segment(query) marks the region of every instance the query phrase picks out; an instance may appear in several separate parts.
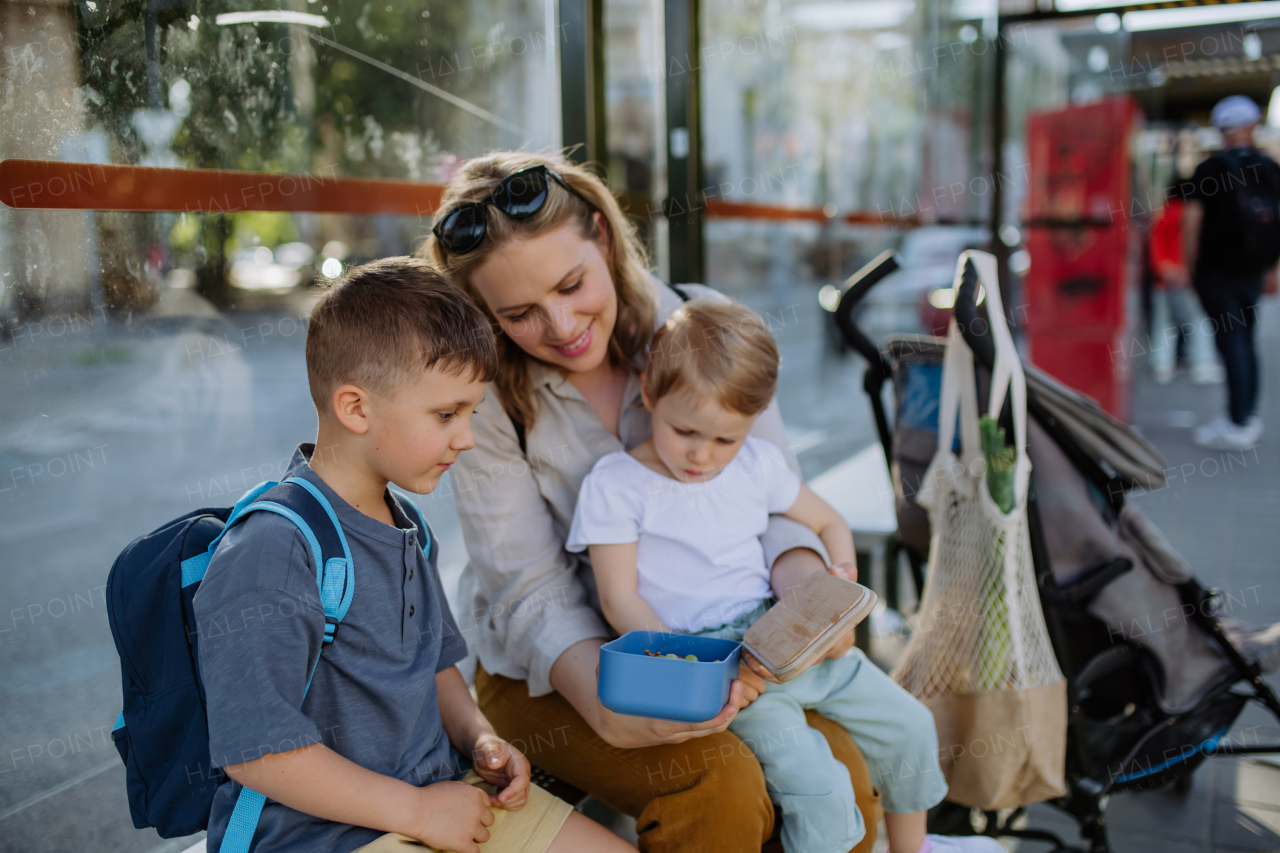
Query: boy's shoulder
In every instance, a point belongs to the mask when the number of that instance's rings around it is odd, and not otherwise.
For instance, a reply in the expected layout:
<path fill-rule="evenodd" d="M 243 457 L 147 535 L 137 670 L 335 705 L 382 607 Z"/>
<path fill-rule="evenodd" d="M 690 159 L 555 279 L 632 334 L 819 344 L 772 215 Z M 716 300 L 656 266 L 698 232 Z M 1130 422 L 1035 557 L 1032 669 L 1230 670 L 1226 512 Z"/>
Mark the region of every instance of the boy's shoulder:
<path fill-rule="evenodd" d="M 214 553 L 195 599 L 197 611 L 210 609 L 254 591 L 267 595 L 283 593 L 302 602 L 310 602 L 319 608 L 314 561 L 307 539 L 292 521 L 273 512 L 260 511 L 249 514 L 228 531 Z"/>

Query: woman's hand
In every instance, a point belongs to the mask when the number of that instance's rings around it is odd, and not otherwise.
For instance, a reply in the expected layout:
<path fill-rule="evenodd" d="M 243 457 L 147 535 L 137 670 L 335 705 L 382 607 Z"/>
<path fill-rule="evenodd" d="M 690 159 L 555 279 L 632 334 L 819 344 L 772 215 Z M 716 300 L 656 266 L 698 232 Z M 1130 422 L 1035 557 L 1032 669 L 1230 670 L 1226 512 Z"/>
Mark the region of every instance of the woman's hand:
<path fill-rule="evenodd" d="M 743 688 L 743 698 L 744 702 L 739 708 L 744 708 L 757 699 L 765 692 L 766 688 L 764 681 L 771 681 L 779 683 L 753 656 L 744 649 L 740 656 L 739 678 L 734 684 L 741 683 Z"/>
<path fill-rule="evenodd" d="M 523 754 L 509 743 L 491 733 L 479 736 L 472 752 L 474 769 L 486 782 L 499 788 L 499 792 L 489 797 L 491 806 L 508 810 L 518 810 L 526 804 L 531 781 L 531 765 Z"/>
<path fill-rule="evenodd" d="M 619 748 L 638 748 L 663 744 L 678 744 L 696 738 L 725 731 L 742 706 L 747 704 L 742 696 L 742 681 L 734 680 L 729 701 L 715 718 L 701 723 L 688 724 L 617 714 L 598 704 L 594 718 L 586 718 L 596 732 L 608 743 Z"/>

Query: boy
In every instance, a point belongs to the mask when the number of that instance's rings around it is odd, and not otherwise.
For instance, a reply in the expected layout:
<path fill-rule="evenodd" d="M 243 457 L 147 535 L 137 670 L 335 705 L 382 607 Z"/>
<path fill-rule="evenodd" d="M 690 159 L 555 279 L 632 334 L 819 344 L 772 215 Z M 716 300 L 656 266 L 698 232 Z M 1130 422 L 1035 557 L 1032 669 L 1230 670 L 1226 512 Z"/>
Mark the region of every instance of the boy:
<path fill-rule="evenodd" d="M 841 575 L 856 576 L 852 535 L 839 514 L 799 481 L 776 446 L 749 435 L 756 417 L 774 397 L 779 361 L 777 347 L 759 317 L 742 306 L 701 300 L 686 304 L 655 334 L 644 369 L 641 398 L 652 416 L 653 437 L 629 451 L 603 456 L 583 482 L 568 542 L 570 551 L 588 548 L 604 613 L 616 631 L 667 630 L 738 640 L 769 606 L 803 578 L 770 576 L 758 538 L 772 513 L 785 515 L 817 531 Z M 864 836 L 848 772 L 832 755 L 825 740 L 805 724 L 805 708 L 845 725 L 867 757 L 873 781 L 882 793 L 891 853 L 1003 850 L 993 839 L 958 840 L 925 834 L 925 815 L 948 791 L 937 761 L 936 731 L 931 712 L 854 651 L 844 657 L 824 660 L 787 684 L 778 684 L 755 660 L 747 663 L 771 684 L 755 702 L 737 714 L 730 727 L 757 753 L 771 795 L 783 813 L 782 843 L 788 853 L 845 853 Z"/>
<path fill-rule="evenodd" d="M 471 301 L 425 261 L 393 257 L 355 269 L 321 296 L 312 313 L 306 341 L 307 380 L 319 416 L 316 443 L 299 445 L 288 472 L 317 486 L 331 502 L 351 549 L 356 579 L 354 596 L 332 643 L 322 647 L 325 627 L 311 551 L 295 525 L 271 512 L 253 513 L 229 532 L 215 553 L 195 602 L 213 762 L 231 777 L 216 793 L 209 824 L 208 850 L 219 850 L 242 785 L 267 797 L 255 834 L 255 851 L 380 851 L 422 846 L 459 853 L 634 849 L 530 782 L 530 764 L 520 752 L 494 734 L 455 665 L 467 652 L 444 597 L 433 553 L 424 556 L 413 523 L 387 487 L 390 481 L 414 493 L 429 493 L 461 452 L 473 446 L 469 420 L 497 369 L 497 355 L 487 321 Z"/>

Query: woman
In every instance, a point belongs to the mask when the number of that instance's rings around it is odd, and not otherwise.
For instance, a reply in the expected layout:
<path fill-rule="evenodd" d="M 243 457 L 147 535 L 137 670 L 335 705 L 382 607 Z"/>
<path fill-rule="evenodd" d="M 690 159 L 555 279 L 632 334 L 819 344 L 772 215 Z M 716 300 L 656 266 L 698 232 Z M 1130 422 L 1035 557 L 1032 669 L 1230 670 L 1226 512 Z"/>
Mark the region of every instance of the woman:
<path fill-rule="evenodd" d="M 446 188 L 436 226 L 423 251 L 494 319 L 502 362 L 499 376 L 471 421 L 477 444 L 454 473 L 459 512 L 470 558 L 461 591 L 477 623 L 471 638 L 481 658 L 476 687 L 480 705 L 502 735 L 524 747 L 533 763 L 636 819 L 643 851 L 756 851 L 771 836 L 775 821 L 761 771 L 750 749 L 725 729 L 735 713 L 763 692 L 763 681 L 746 666 L 734 682 L 729 702 L 716 718 L 695 725 L 617 715 L 599 705 L 595 688 L 600 646 L 609 638 L 587 557 L 564 550 L 581 481 L 601 455 L 637 445 L 651 435 L 651 421 L 641 403 L 637 371 L 653 329 L 681 304 L 681 296 L 648 274 L 642 248 L 610 192 L 593 174 L 564 160 L 508 151 L 468 162 Z M 880 813 L 865 762 L 846 731 L 812 713 L 809 724 L 821 731 L 851 774 L 867 834 L 856 850 L 871 850 Z M 772 564 L 825 572 L 825 555 L 816 534 L 779 516 L 761 541 Z M 779 444 L 794 466 L 775 401 L 758 421 L 755 434 Z M 848 651 L 852 634 L 833 653 Z M 692 285 L 698 296 L 715 292 Z"/>

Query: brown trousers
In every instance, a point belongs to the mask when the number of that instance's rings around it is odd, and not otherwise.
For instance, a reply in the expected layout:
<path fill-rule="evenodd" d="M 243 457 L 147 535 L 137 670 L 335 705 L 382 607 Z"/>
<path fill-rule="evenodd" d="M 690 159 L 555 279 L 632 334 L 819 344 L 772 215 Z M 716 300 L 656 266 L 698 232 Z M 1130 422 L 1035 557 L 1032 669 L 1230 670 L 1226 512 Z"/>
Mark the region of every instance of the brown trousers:
<path fill-rule="evenodd" d="M 629 749 L 614 748 L 597 735 L 558 692 L 531 699 L 526 682 L 490 674 L 480 667 L 475 684 L 480 707 L 501 737 L 513 743 L 537 766 L 636 820 L 642 853 L 755 853 L 778 836 L 774 808 L 767 795 L 762 769 L 748 747 L 730 731 L 693 739 L 681 744 Z M 875 841 L 882 811 L 863 756 L 845 729 L 812 711 L 807 713 L 808 724 L 825 736 L 835 757 L 849 769 L 856 799 L 868 832 L 851 853 L 869 853 Z"/>

